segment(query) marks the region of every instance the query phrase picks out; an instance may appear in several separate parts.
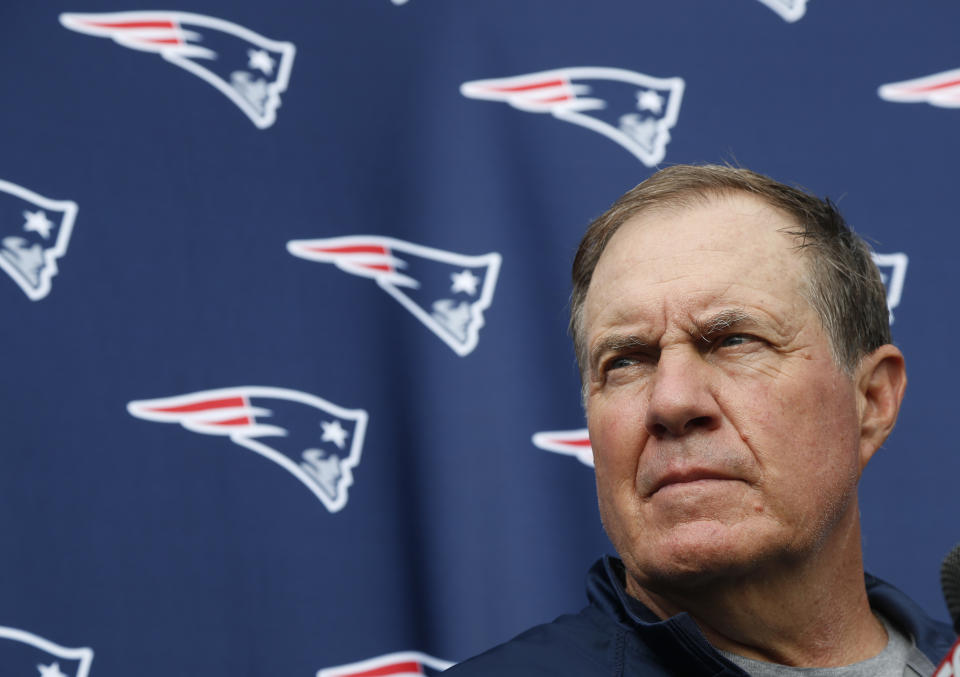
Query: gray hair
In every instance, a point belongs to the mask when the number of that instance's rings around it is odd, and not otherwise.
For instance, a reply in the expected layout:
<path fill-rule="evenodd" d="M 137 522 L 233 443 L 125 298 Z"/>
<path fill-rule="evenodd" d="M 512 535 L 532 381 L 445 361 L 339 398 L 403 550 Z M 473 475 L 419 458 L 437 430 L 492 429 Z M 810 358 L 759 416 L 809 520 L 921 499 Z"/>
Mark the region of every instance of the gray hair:
<path fill-rule="evenodd" d="M 603 214 L 590 224 L 579 246 L 573 263 L 570 330 L 582 376 L 586 373 L 588 361 L 584 322 L 584 305 L 595 267 L 614 233 L 628 220 L 641 213 L 655 208 L 686 207 L 717 197 L 738 192 L 751 194 L 796 220 L 796 229 L 783 231 L 796 238 L 798 249 L 806 255 L 809 263 L 807 284 L 803 293 L 818 315 L 829 338 L 834 361 L 848 374 L 852 374 L 862 358 L 891 340 L 885 289 L 878 269 L 872 259 L 870 246 L 849 228 L 833 203 L 746 169 L 716 165 L 675 165 L 659 171 L 621 197 Z"/>

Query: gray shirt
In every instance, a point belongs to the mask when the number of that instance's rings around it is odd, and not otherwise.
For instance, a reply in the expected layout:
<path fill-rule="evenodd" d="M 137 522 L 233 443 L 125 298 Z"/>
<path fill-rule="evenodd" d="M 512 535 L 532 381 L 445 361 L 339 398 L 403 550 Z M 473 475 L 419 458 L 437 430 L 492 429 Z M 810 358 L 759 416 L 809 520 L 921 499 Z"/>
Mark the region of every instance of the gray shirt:
<path fill-rule="evenodd" d="M 829 668 L 796 668 L 750 659 L 725 651 L 720 652 L 753 677 L 931 677 L 935 667 L 930 661 L 917 647 L 913 639 L 903 634 L 884 618 L 878 614 L 886 629 L 889 639 L 886 647 L 881 653 L 869 659 L 848 666 Z"/>

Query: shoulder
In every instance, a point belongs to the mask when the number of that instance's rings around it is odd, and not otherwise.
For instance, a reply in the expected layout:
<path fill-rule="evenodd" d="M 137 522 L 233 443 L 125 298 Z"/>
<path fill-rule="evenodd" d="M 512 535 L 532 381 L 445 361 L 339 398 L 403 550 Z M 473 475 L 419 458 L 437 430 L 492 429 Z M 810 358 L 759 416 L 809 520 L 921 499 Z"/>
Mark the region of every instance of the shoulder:
<path fill-rule="evenodd" d="M 901 630 L 909 634 L 920 650 L 936 663 L 949 651 L 957 635 L 949 624 L 933 619 L 915 602 L 904 593 L 888 583 L 869 574 L 864 575 L 871 606 L 890 620 Z"/>
<path fill-rule="evenodd" d="M 451 668 L 443 673 L 458 677 L 486 676 L 509 677 L 581 677 L 612 674 L 612 669 L 622 648 L 622 629 L 589 607 L 577 614 L 561 616 L 552 622 L 537 626 L 498 646 Z"/>

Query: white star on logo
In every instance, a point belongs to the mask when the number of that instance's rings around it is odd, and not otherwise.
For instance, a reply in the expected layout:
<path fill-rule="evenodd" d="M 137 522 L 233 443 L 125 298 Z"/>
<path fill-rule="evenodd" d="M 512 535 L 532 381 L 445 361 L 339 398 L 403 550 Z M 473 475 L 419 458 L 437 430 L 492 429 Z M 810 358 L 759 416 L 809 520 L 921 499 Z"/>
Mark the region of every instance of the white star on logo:
<path fill-rule="evenodd" d="M 340 449 L 344 448 L 348 432 L 343 428 L 337 419 L 331 422 L 321 421 L 321 426 L 323 430 L 321 441 L 326 442 L 332 442 Z"/>
<path fill-rule="evenodd" d="M 40 673 L 40 677 L 68 677 L 64 673 L 60 671 L 58 662 L 55 662 L 47 667 L 38 663 L 37 668 Z"/>
<path fill-rule="evenodd" d="M 24 211 L 23 215 L 26 220 L 23 231 L 39 233 L 43 238 L 48 239 L 50 235 L 50 231 L 54 224 L 46 216 L 44 210 L 38 210 L 35 212 Z"/>
<path fill-rule="evenodd" d="M 267 75 L 272 75 L 275 61 L 266 50 L 258 50 L 248 49 L 248 55 L 249 59 L 248 68 L 257 68 Z"/>
<path fill-rule="evenodd" d="M 455 273 L 451 274 L 452 283 L 451 292 L 464 292 L 472 296 L 476 294 L 477 288 L 480 278 L 476 276 L 468 269 L 465 269 L 459 273 Z"/>
<path fill-rule="evenodd" d="M 637 91 L 637 108 L 640 110 L 647 110 L 657 114 L 661 113 L 664 102 L 664 98 L 654 90 Z"/>

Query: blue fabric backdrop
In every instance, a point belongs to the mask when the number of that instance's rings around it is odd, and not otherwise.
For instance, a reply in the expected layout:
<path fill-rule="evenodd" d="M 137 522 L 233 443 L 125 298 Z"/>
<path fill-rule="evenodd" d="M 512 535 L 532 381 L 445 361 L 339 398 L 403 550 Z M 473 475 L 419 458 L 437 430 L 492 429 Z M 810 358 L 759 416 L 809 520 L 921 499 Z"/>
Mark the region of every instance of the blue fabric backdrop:
<path fill-rule="evenodd" d="M 905 589 L 936 617 L 947 618 L 937 582 L 938 561 L 960 536 L 955 516 L 957 373 L 956 252 L 960 55 L 956 40 L 960 7 L 950 3 L 801 0 L 593 0 L 323 0 L 318 2 L 194 0 L 168 6 L 144 0 L 5 2 L 0 45 L 0 309 L 2 452 L 0 456 L 0 673 L 43 677 L 429 674 L 583 603 L 582 579 L 590 563 L 610 548 L 599 523 L 574 359 L 566 329 L 569 266 L 585 225 L 624 191 L 669 162 L 732 161 L 832 197 L 883 257 L 896 340 L 907 355 L 910 385 L 898 429 L 865 473 L 861 498 L 867 566 Z"/>

